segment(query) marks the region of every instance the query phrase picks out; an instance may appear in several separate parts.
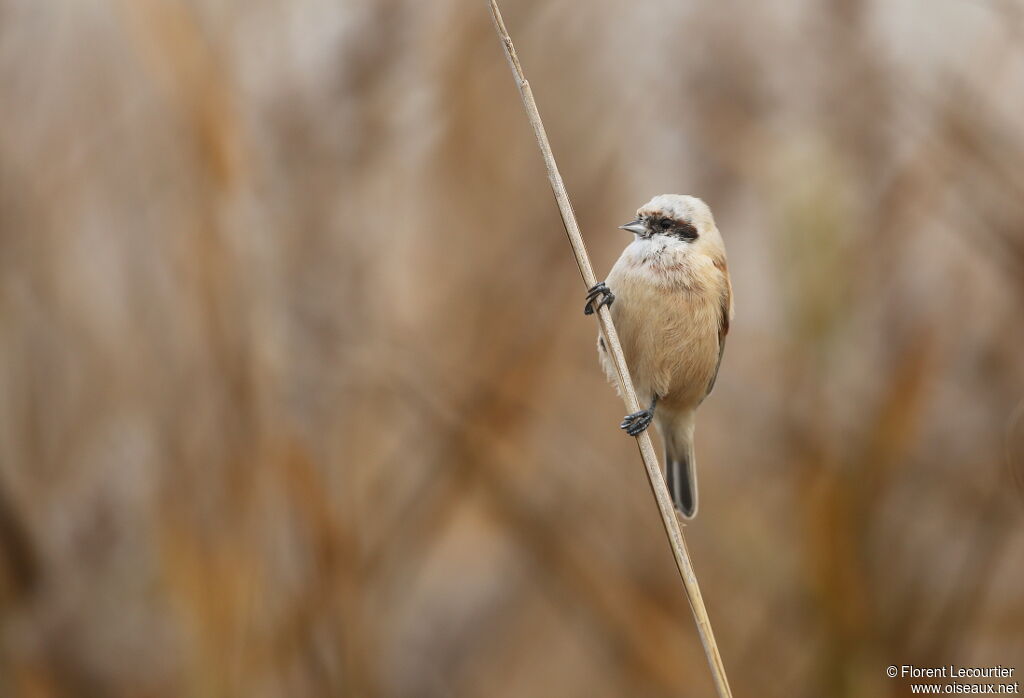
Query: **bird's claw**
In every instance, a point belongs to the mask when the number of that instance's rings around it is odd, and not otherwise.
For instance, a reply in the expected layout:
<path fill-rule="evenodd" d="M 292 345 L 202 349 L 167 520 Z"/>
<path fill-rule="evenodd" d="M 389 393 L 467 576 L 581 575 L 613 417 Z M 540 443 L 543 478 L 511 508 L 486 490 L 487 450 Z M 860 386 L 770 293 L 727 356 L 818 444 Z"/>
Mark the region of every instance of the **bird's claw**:
<path fill-rule="evenodd" d="M 584 315 L 590 315 L 596 312 L 603 306 L 611 306 L 615 299 L 614 295 L 606 285 L 605 282 L 599 282 L 588 290 L 586 297 L 586 303 L 584 307 Z"/>
<path fill-rule="evenodd" d="M 619 426 L 630 436 L 637 436 L 648 428 L 653 418 L 654 414 L 653 409 L 646 409 L 627 415 Z"/>

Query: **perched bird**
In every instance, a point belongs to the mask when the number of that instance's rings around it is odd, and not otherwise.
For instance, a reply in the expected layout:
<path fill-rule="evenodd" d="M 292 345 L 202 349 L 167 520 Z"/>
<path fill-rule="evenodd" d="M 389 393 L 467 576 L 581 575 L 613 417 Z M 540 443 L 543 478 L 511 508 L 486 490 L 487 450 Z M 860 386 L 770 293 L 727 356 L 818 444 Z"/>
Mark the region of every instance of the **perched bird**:
<path fill-rule="evenodd" d="M 638 210 L 636 220 L 619 227 L 634 234 L 634 239 L 625 249 L 605 280 L 588 291 L 584 312 L 591 315 L 604 304 L 609 307 L 640 402 L 650 407 L 626 416 L 620 426 L 631 436 L 637 436 L 655 419 L 665 444 L 668 489 L 678 510 L 688 519 L 696 516 L 698 500 L 693 442 L 695 411 L 714 387 L 733 313 L 733 300 L 724 244 L 707 205 L 699 198 L 683 195 L 659 195 Z M 600 332 L 597 351 L 609 379 L 616 382 L 616 372 Z"/>

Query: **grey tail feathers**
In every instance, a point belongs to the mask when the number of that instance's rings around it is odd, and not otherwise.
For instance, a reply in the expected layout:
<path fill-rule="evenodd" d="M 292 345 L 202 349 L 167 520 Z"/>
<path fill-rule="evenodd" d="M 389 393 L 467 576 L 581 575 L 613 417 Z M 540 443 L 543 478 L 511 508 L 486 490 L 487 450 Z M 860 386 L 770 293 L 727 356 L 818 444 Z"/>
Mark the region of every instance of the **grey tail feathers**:
<path fill-rule="evenodd" d="M 697 495 L 696 466 L 692 443 L 685 443 L 674 449 L 670 446 L 666 450 L 667 486 L 676 508 L 686 519 L 692 519 L 696 516 L 698 501 Z"/>

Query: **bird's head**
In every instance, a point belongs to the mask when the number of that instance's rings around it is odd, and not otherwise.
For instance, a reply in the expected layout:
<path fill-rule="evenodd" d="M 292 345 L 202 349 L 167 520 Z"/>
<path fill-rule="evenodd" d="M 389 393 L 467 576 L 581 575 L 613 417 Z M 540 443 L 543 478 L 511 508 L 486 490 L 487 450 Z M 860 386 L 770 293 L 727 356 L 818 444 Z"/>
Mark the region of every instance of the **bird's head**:
<path fill-rule="evenodd" d="M 696 252 L 701 252 L 713 255 L 723 248 L 723 243 L 716 227 L 709 207 L 699 198 L 687 195 L 666 194 L 657 196 L 637 210 L 637 219 L 619 227 L 635 234 L 638 239 L 657 241 L 675 246 L 687 246 Z"/>

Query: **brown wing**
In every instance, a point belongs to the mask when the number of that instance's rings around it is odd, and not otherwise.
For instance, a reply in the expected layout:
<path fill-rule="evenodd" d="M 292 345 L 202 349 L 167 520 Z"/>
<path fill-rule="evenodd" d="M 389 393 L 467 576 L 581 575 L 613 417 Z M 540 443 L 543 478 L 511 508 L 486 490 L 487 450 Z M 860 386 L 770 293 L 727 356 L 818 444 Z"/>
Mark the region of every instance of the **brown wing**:
<path fill-rule="evenodd" d="M 716 364 L 714 372 L 709 383 L 705 397 L 711 393 L 715 384 L 721 363 L 724 350 L 726 337 L 729 331 L 730 326 L 732 301 L 731 300 L 731 286 L 727 285 L 721 296 L 719 312 L 718 345 L 718 360 Z"/>

